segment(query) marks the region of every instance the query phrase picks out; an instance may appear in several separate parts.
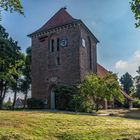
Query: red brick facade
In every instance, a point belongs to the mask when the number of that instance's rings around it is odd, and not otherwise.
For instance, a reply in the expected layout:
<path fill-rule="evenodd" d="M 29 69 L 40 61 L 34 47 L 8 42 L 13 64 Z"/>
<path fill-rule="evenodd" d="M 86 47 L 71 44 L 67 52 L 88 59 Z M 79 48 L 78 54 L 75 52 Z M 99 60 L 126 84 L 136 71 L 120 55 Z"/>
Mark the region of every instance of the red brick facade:
<path fill-rule="evenodd" d="M 89 30 L 81 20 L 74 19 L 73 17 L 68 14 L 65 8 L 61 8 L 45 25 L 35 32 L 29 35 L 32 39 L 32 97 L 47 100 L 47 108 L 51 108 L 51 96 L 50 92 L 54 85 L 74 85 L 80 83 L 84 76 L 89 73 L 93 73 L 98 74 L 97 70 L 101 70 L 101 66 L 97 65 L 97 61 L 96 44 L 99 42 L 96 38 Z"/>

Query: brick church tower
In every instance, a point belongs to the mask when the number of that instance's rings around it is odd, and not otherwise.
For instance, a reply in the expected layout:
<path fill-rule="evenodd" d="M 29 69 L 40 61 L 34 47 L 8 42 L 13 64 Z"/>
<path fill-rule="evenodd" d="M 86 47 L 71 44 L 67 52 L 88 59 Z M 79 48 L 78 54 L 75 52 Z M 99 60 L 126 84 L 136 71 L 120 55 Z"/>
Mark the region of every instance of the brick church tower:
<path fill-rule="evenodd" d="M 89 73 L 93 73 L 97 74 L 97 69 L 100 65 L 97 65 L 97 57 L 96 46 L 98 42 L 97 38 L 95 37 L 82 21 L 78 19 L 74 19 L 66 10 L 66 8 L 61 8 L 49 21 L 38 30 L 27 36 L 32 38 L 32 98 L 43 99 L 46 103 L 46 107 L 53 109 L 55 108 L 55 94 L 53 91 L 54 86 L 59 85 L 75 85 L 81 82 L 85 75 Z"/>

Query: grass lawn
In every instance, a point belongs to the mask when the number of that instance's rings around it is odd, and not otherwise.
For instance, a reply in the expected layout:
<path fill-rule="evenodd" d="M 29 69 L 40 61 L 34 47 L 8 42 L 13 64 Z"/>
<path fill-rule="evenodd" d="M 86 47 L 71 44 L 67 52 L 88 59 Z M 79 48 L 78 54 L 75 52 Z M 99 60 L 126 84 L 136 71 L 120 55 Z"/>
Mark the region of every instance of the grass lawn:
<path fill-rule="evenodd" d="M 59 113 L 43 112 L 34 112 L 14 111 L 0 111 L 0 140 L 113 140 L 119 138 L 128 138 L 139 137 L 140 139 L 140 120 L 130 119 L 117 117 L 103 116 L 78 115 L 74 114 L 69 114 L 58 112 Z"/>
<path fill-rule="evenodd" d="M 127 118 L 136 119 L 140 119 L 140 109 L 136 108 L 134 108 L 130 110 L 126 109 L 115 109 L 101 110 L 98 111 L 98 114 L 112 114 L 114 116 L 118 116 Z"/>

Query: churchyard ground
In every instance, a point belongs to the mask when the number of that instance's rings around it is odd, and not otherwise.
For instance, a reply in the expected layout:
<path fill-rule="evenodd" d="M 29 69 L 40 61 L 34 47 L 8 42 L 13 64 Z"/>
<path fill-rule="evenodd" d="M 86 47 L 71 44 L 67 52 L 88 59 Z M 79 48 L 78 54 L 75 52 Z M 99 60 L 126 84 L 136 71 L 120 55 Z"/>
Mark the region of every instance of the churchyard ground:
<path fill-rule="evenodd" d="M 113 140 L 125 138 L 129 138 L 130 140 L 136 138 L 140 137 L 140 121 L 138 117 L 139 116 L 140 118 L 140 111 L 138 110 L 134 110 L 130 112 L 127 110 L 110 110 L 108 111 L 99 111 L 99 114 L 108 113 L 112 114 L 114 116 L 96 116 L 89 114 L 80 114 L 64 112 L 60 112 L 38 111 L 0 111 L 0 140 Z M 115 117 L 117 116 L 123 116 L 128 117 L 130 118 L 119 117 Z M 137 118 L 133 119 L 137 114 Z"/>

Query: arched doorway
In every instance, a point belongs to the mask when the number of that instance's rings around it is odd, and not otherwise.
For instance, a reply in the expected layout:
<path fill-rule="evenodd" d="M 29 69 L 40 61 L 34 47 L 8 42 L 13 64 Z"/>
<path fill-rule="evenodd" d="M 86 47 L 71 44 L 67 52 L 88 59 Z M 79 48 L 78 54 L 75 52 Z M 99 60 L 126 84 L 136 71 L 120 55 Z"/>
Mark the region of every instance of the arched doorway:
<path fill-rule="evenodd" d="M 56 107 L 55 102 L 55 95 L 54 88 L 52 88 L 51 91 L 51 102 L 50 106 L 53 111 Z"/>

